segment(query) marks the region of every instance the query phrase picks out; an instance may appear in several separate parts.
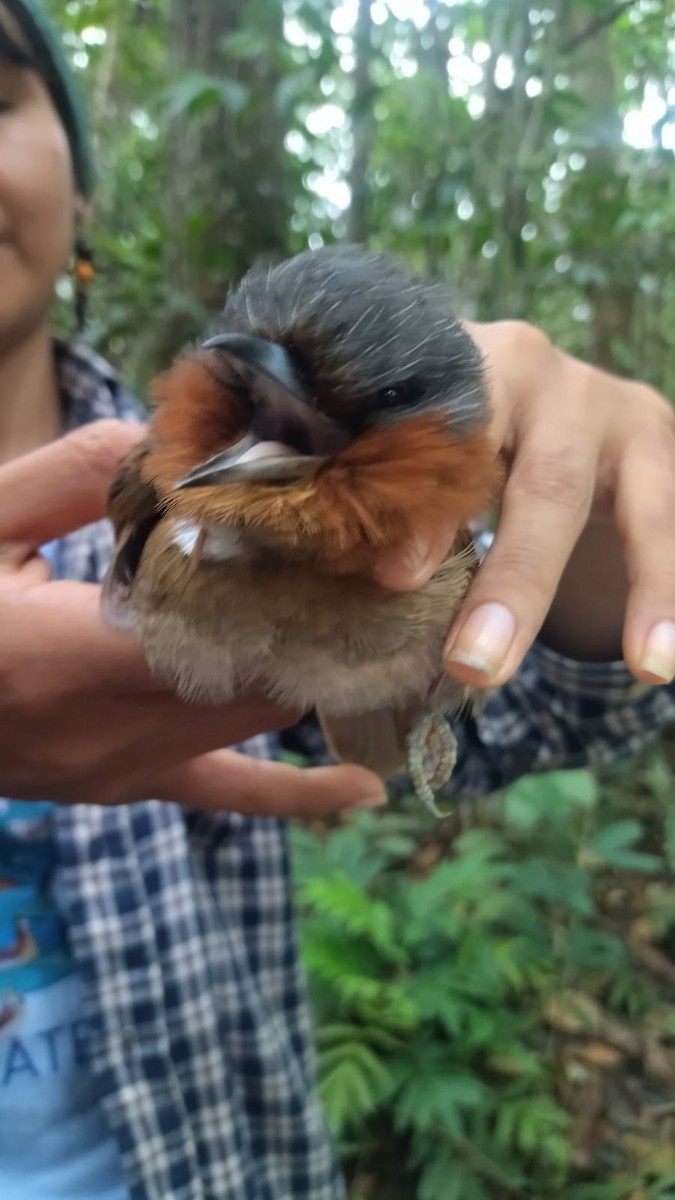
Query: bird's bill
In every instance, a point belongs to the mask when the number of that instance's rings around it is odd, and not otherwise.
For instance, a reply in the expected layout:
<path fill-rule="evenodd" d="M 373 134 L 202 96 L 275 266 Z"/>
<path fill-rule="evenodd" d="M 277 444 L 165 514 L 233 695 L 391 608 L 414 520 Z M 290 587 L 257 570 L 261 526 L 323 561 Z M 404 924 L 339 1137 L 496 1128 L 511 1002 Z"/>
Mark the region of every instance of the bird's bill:
<path fill-rule="evenodd" d="M 203 342 L 202 349 L 221 352 L 234 361 L 246 386 L 249 427 L 247 432 L 238 442 L 195 467 L 175 485 L 177 490 L 242 482 L 289 483 L 312 477 L 326 460 L 345 446 L 349 439 L 345 431 L 318 409 L 316 404 L 297 377 L 291 356 L 285 347 L 251 335 L 224 332 Z"/>
<path fill-rule="evenodd" d="M 226 450 L 213 456 L 193 469 L 176 484 L 176 490 L 241 482 L 259 482 L 278 483 L 297 482 L 305 478 L 311 478 L 326 460 L 326 456 L 310 455 L 299 455 L 283 443 L 258 441 L 250 434 Z"/>
<path fill-rule="evenodd" d="M 302 401 L 307 402 L 305 390 L 296 376 L 290 356 L 284 347 L 252 335 L 231 333 L 215 335 L 202 343 L 202 349 L 221 351 L 251 368 L 255 374 L 264 376 L 271 382 Z"/>

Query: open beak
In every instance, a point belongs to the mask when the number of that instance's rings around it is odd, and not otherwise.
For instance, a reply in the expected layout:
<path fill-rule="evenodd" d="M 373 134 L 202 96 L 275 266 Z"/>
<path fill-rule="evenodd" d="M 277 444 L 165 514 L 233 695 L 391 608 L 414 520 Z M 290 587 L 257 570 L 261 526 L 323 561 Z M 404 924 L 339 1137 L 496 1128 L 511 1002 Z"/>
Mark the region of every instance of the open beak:
<path fill-rule="evenodd" d="M 213 456 L 186 474 L 175 486 L 175 490 L 247 481 L 254 482 L 284 483 L 298 481 L 304 477 L 310 478 L 326 460 L 326 456 L 298 455 L 281 443 L 263 441 L 257 443 L 248 435 L 226 450 Z"/>
<path fill-rule="evenodd" d="M 320 412 L 297 377 L 290 355 L 284 347 L 257 337 L 240 334 L 223 334 L 207 339 L 201 349 L 219 351 L 234 359 L 247 387 L 251 413 L 249 431 L 238 442 L 195 467 L 175 485 L 177 490 L 245 481 L 284 483 L 310 478 L 329 457 L 345 447 L 350 436 L 332 420 Z"/>

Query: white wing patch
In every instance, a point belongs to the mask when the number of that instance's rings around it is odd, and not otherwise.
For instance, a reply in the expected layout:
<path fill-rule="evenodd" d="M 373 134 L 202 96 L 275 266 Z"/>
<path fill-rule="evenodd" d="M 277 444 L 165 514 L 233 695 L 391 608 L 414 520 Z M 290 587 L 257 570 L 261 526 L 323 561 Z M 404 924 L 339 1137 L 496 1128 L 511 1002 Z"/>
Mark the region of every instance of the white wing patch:
<path fill-rule="evenodd" d="M 181 551 L 184 555 L 188 557 L 192 554 L 198 539 L 200 531 L 198 527 L 186 521 L 176 521 L 173 525 L 173 542 Z"/>
<path fill-rule="evenodd" d="M 244 542 L 238 530 L 225 526 L 210 526 L 207 530 L 200 553 L 200 558 L 218 561 L 225 561 L 242 557 L 244 553 Z M 201 533 L 200 527 L 186 521 L 175 521 L 173 528 L 173 542 L 186 557 L 190 557 L 194 551 Z"/>

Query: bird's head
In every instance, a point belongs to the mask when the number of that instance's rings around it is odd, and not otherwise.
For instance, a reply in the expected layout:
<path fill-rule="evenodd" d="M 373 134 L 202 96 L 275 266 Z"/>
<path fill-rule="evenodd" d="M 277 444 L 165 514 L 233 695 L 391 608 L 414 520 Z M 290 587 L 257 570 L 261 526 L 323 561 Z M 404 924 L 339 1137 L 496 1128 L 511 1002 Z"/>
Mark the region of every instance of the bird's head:
<path fill-rule="evenodd" d="M 219 321 L 199 348 L 183 356 L 154 385 L 158 406 L 152 422 L 153 443 L 144 469 L 164 501 L 181 516 L 209 525 L 220 522 L 242 526 L 263 545 L 326 559 L 338 569 L 354 569 L 382 548 L 404 538 L 419 516 L 464 522 L 486 505 L 495 476 L 495 458 L 486 431 L 489 414 L 480 353 L 452 311 L 444 289 L 410 275 L 388 256 L 347 246 L 306 252 L 277 266 L 253 268 L 228 298 Z"/>

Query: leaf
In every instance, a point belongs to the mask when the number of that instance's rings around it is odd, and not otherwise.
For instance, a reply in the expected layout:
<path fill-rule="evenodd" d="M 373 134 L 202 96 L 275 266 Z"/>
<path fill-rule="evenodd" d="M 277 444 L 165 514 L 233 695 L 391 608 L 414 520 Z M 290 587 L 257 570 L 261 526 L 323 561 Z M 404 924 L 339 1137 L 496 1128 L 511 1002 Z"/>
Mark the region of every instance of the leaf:
<path fill-rule="evenodd" d="M 442 1154 L 436 1153 L 423 1168 L 420 1178 L 418 1195 L 420 1200 L 459 1200 L 489 1200 L 489 1194 L 481 1180 L 470 1167 L 464 1164 L 457 1154 Z"/>
<path fill-rule="evenodd" d="M 298 885 L 317 877 L 325 876 L 337 870 L 347 875 L 356 885 L 365 888 L 381 874 L 387 863 L 387 855 L 382 852 L 377 839 L 378 826 L 369 819 L 373 814 L 362 813 L 356 815 L 347 826 L 330 832 L 327 836 L 318 836 L 314 832 L 296 827 L 292 829 L 293 859 L 294 875 Z M 383 820 L 385 832 L 390 825 Z M 391 828 L 399 828 L 393 822 Z"/>
<path fill-rule="evenodd" d="M 406 932 L 414 941 L 424 939 L 424 929 L 442 932 L 452 938 L 466 918 L 459 919 L 456 910 L 463 910 L 486 903 L 494 908 L 494 915 L 508 907 L 508 899 L 501 890 L 501 885 L 509 879 L 513 871 L 513 866 L 496 858 L 506 849 L 502 839 L 488 831 L 476 830 L 462 836 L 457 843 L 458 856 L 451 861 L 443 862 L 427 877 L 410 885 L 405 897 L 405 906 L 411 922 Z"/>
<path fill-rule="evenodd" d="M 513 1046 L 506 1047 L 498 1053 L 491 1056 L 487 1061 L 490 1069 L 508 1077 L 523 1077 L 533 1081 L 541 1078 L 544 1072 L 544 1066 L 538 1055 L 515 1042 Z"/>
<path fill-rule="evenodd" d="M 281 114 L 291 112 L 294 105 L 306 96 L 308 89 L 315 83 L 317 75 L 316 65 L 312 64 L 304 69 L 296 70 L 283 76 L 276 87 L 274 94 L 274 101 L 275 109 Z"/>
<path fill-rule="evenodd" d="M 505 790 L 504 800 L 507 823 L 513 827 L 527 831 L 553 815 L 556 820 L 567 819 L 570 809 L 592 809 L 598 801 L 599 789 L 597 779 L 588 770 L 571 770 L 543 773 L 524 777 Z"/>
<path fill-rule="evenodd" d="M 328 982 L 339 984 L 350 977 L 363 977 L 379 989 L 381 984 L 372 979 L 372 953 L 366 944 L 357 942 L 353 939 L 346 939 L 332 929 L 327 929 L 323 922 L 305 922 L 302 939 L 303 957 L 309 969 Z"/>
<path fill-rule="evenodd" d="M 582 864 L 591 868 L 606 866 L 621 869 L 649 873 L 657 871 L 661 865 L 661 859 L 654 855 L 630 849 L 643 835 L 643 827 L 639 821 L 627 818 L 613 822 L 599 830 L 588 840 L 580 852 L 579 859 Z"/>
<path fill-rule="evenodd" d="M 490 1010 L 473 1005 L 465 1007 L 464 1034 L 466 1045 L 473 1050 L 491 1047 L 494 1043 L 497 1020 L 496 1014 Z"/>
<path fill-rule="evenodd" d="M 346 1042 L 357 1042 L 362 1041 L 381 1051 L 396 1051 L 404 1044 L 401 1036 L 395 1033 L 377 1026 L 367 1026 L 344 1023 L 334 1023 L 318 1029 L 315 1036 L 318 1047 L 327 1047 Z"/>
<path fill-rule="evenodd" d="M 347 938 L 317 922 L 303 929 L 302 942 L 303 958 L 311 978 L 329 986 L 334 1012 L 381 1026 L 393 1031 L 411 1031 L 418 1024 L 419 1016 L 415 1005 L 400 983 L 381 979 L 377 966 L 374 972 L 373 952 L 366 942 Z"/>
<path fill-rule="evenodd" d="M 504 1100 L 499 1109 L 496 1122 L 496 1137 L 503 1146 L 516 1146 L 528 1156 L 538 1151 L 541 1159 L 553 1165 L 562 1165 L 567 1161 L 569 1154 L 562 1137 L 569 1127 L 571 1117 L 548 1096 L 544 1094 Z"/>
<path fill-rule="evenodd" d="M 655 1182 L 655 1189 L 653 1193 L 653 1200 L 675 1200 L 675 1172 L 670 1171 L 665 1175 L 662 1174 Z"/>
<path fill-rule="evenodd" d="M 435 1074 L 422 1072 L 412 1074 L 398 1094 L 395 1105 L 395 1122 L 398 1129 L 412 1128 L 425 1131 L 434 1126 L 445 1127 L 457 1133 L 462 1131 L 462 1113 L 477 1109 L 485 1102 L 487 1087 L 477 1076 L 447 1068 Z"/>
<path fill-rule="evenodd" d="M 166 90 L 166 115 L 170 120 L 187 114 L 194 115 L 219 105 L 234 114 L 239 113 L 248 102 L 248 90 L 241 84 L 233 80 L 196 72 L 184 75 Z"/>
<path fill-rule="evenodd" d="M 360 1122 L 374 1111 L 391 1090 L 392 1080 L 387 1068 L 374 1053 L 361 1043 L 347 1043 L 320 1057 L 320 1093 L 328 1124 L 335 1133 Z"/>
<path fill-rule="evenodd" d="M 570 1188 L 567 1200 L 627 1200 L 633 1189 L 632 1182 L 608 1182 L 579 1184 Z"/>
<path fill-rule="evenodd" d="M 299 889 L 300 902 L 339 922 L 349 934 L 363 937 L 386 958 L 395 963 L 405 963 L 406 954 L 393 937 L 393 913 L 384 901 L 373 899 L 341 871 L 334 871 L 329 877 L 308 879 Z"/>
<path fill-rule="evenodd" d="M 269 48 L 268 40 L 253 28 L 241 28 L 225 36 L 220 43 L 221 50 L 225 56 L 233 60 L 255 58 L 267 52 Z"/>
<path fill-rule="evenodd" d="M 628 955 L 624 944 L 617 936 L 595 928 L 582 927 L 570 928 L 564 949 L 566 962 L 571 966 L 618 972 L 625 968 L 628 962 Z"/>
<path fill-rule="evenodd" d="M 584 916 L 591 916 L 594 910 L 594 905 L 590 890 L 591 880 L 589 873 L 578 866 L 548 858 L 533 857 L 524 861 L 516 877 L 516 886 L 521 893 L 564 908 Z"/>
<path fill-rule="evenodd" d="M 417 969 L 403 984 L 406 993 L 415 1005 L 421 1017 L 428 1020 L 433 1019 L 440 1021 L 451 1034 L 460 1034 L 469 1001 L 466 995 L 457 988 L 451 963 L 439 962 Z"/>

